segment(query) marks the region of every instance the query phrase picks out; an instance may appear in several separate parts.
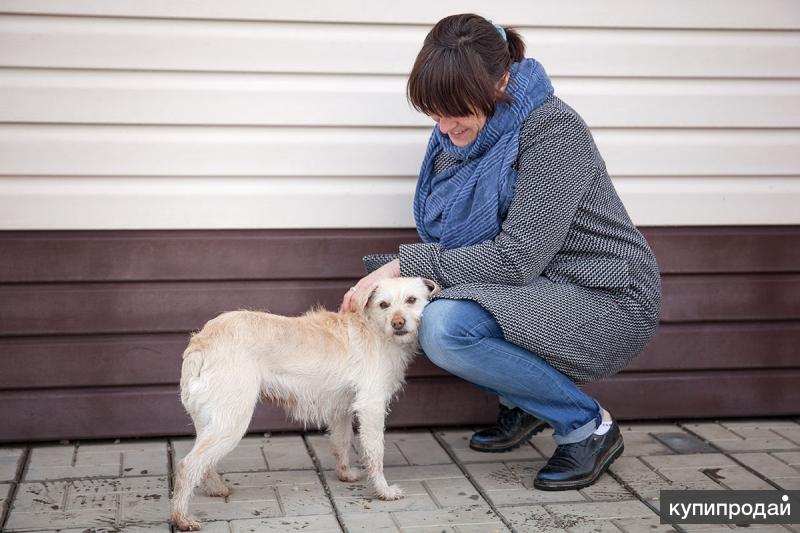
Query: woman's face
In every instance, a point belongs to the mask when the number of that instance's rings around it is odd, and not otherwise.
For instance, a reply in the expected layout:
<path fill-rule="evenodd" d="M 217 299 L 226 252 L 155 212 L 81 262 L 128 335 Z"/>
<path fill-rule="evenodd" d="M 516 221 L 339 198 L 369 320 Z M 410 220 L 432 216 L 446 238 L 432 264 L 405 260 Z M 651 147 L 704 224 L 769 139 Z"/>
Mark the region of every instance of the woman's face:
<path fill-rule="evenodd" d="M 440 131 L 444 134 L 447 134 L 453 144 L 459 147 L 463 147 L 471 143 L 476 139 L 481 128 L 485 125 L 487 117 L 481 113 L 462 117 L 445 117 L 437 115 L 430 115 L 433 120 L 438 123 Z"/>
<path fill-rule="evenodd" d="M 463 147 L 474 141 L 477 137 L 480 130 L 485 124 L 487 120 L 486 116 L 479 112 L 477 114 L 461 117 L 447 117 L 436 115 L 429 115 L 439 126 L 440 131 L 448 136 L 455 146 Z M 510 72 L 506 72 L 496 87 L 499 92 L 504 92 L 508 84 Z"/>

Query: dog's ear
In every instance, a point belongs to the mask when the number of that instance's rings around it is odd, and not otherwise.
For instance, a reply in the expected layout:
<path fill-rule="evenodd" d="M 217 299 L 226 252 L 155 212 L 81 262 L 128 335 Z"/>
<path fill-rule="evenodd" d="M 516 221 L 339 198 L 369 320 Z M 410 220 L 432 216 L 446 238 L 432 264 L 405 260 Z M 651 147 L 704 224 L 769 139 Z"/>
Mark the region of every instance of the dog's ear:
<path fill-rule="evenodd" d="M 432 296 L 440 292 L 441 292 L 441 287 L 435 282 L 431 280 L 426 278 L 422 278 L 423 282 L 430 292 L 430 296 Z"/>
<path fill-rule="evenodd" d="M 355 303 L 355 308 L 358 313 L 363 312 L 369 304 L 375 293 L 378 287 L 377 283 L 373 285 L 358 298 Z"/>

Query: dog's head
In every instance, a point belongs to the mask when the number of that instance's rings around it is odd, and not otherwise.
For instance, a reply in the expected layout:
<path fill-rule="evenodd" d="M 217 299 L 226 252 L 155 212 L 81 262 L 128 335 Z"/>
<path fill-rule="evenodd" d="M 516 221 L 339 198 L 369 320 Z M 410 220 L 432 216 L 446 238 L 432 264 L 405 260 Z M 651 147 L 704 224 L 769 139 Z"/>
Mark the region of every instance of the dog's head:
<path fill-rule="evenodd" d="M 441 290 L 435 282 L 422 278 L 409 278 L 399 277 L 383 279 L 368 291 L 362 299 L 356 303 L 357 309 L 363 312 L 366 319 L 386 336 L 399 344 L 408 344 L 416 341 L 418 328 L 423 309 L 428 302 L 430 297 Z"/>

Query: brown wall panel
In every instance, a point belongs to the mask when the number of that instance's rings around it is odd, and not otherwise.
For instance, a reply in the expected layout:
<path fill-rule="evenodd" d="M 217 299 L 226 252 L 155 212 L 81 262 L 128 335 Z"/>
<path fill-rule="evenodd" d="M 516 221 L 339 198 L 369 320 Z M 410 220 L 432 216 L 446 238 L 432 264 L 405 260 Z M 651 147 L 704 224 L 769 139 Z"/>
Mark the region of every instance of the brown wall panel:
<path fill-rule="evenodd" d="M 184 282 L 103 284 L 29 284 L 0 286 L 0 335 L 39 335 L 105 333 L 176 332 L 197 329 L 220 312 L 242 308 L 266 309 L 279 314 L 298 315 L 318 303 L 335 310 L 350 283 L 343 281 L 226 281 L 222 282 Z M 664 276 L 662 323 L 737 320 L 775 320 L 800 319 L 800 274 L 738 274 L 730 275 Z"/>
<path fill-rule="evenodd" d="M 396 251 L 399 243 L 419 241 L 414 230 L 291 230 L 81 231 L 26 231 L 0 232 L 0 282 L 83 281 L 224 280 L 328 279 L 357 277 L 363 275 L 362 256 L 379 251 Z"/>
<path fill-rule="evenodd" d="M 0 441 L 47 439 L 189 434 L 192 429 L 176 395 L 181 356 L 189 334 L 220 312 L 239 308 L 268 309 L 278 314 L 299 315 L 317 302 L 335 310 L 348 286 L 362 274 L 361 255 L 395 250 L 400 243 L 417 241 L 414 230 L 349 230 L 43 231 L 0 232 Z M 681 227 L 643 228 L 663 272 L 664 308 L 657 336 L 621 374 L 586 387 L 620 418 L 708 417 L 800 414 L 800 226 L 773 227 Z M 420 358 L 410 369 L 407 389 L 393 407 L 389 423 L 395 426 L 482 424 L 494 418 L 496 401 Z M 258 410 L 251 429 L 264 431 L 294 428 L 279 410 L 265 405 Z"/>
<path fill-rule="evenodd" d="M 179 401 L 177 387 L 173 386 L 71 389 L 64 390 L 0 392 L 0 442 L 65 439 L 171 435 L 192 435 L 193 428 Z M 800 369 L 784 370 L 684 372 L 620 375 L 584 387 L 620 420 L 786 415 L 797 415 L 800 402 Z M 482 425 L 492 422 L 496 413 L 496 401 L 471 385 L 452 377 L 410 379 L 405 390 L 393 404 L 386 424 L 390 427 L 465 425 Z M 289 422 L 281 410 L 269 404 L 262 404 L 257 409 L 249 431 L 274 431 L 296 429 L 300 426 Z"/>
<path fill-rule="evenodd" d="M 0 335 L 39 335 L 105 333 L 174 332 L 200 329 L 208 320 L 225 311 L 243 308 L 265 310 L 280 314 L 293 315 L 301 314 L 317 303 L 324 303 L 330 308 L 337 306 L 350 284 L 337 281 L 274 281 L 230 282 L 188 282 L 105 284 L 44 284 L 0 286 Z"/>
<path fill-rule="evenodd" d="M 418 242 L 418 236 L 413 229 L 382 230 L 342 229 L 338 230 L 232 230 L 30 231 L 0 231 L 0 282 L 197 280 L 274 279 L 315 279 L 352 278 L 362 275 L 361 255 L 396 251 L 400 243 Z M 655 253 L 662 273 L 800 272 L 800 226 L 748 227 L 641 227 Z"/>
<path fill-rule="evenodd" d="M 620 419 L 688 418 L 797 415 L 800 411 L 800 369 L 781 369 L 774 370 L 701 371 L 643 374 L 620 374 L 615 377 L 586 385 L 584 389 Z"/>
<path fill-rule="evenodd" d="M 662 273 L 714 273 L 757 272 L 800 272 L 800 226 L 770 226 L 688 227 L 646 227 L 641 230 L 653 250 Z"/>
<path fill-rule="evenodd" d="M 0 391 L 0 442 L 89 438 L 99 438 L 172 435 L 192 435 L 194 431 L 191 421 L 181 405 L 177 386 L 156 386 L 150 387 L 63 389 L 39 391 Z M 493 421 L 496 415 L 497 401 L 470 384 L 449 376 L 436 378 L 423 378 L 410 380 L 404 390 L 392 404 L 387 424 L 392 427 L 402 427 L 436 425 L 460 425 Z M 282 409 L 270 403 L 262 403 L 257 408 L 248 431 L 277 431 L 298 429 L 302 426 L 288 419 Z"/>
<path fill-rule="evenodd" d="M 661 322 L 682 322 L 744 320 L 787 320 L 800 318 L 800 274 L 742 274 L 706 275 L 674 275 L 664 276 L 662 282 L 663 301 Z"/>
<path fill-rule="evenodd" d="M 0 338 L 0 390 L 69 387 L 175 384 L 179 378 L 182 353 L 188 341 L 188 333 L 153 334 Z M 662 324 L 653 340 L 638 357 L 633 360 L 623 372 L 758 368 L 800 368 L 800 322 L 738 323 Z M 422 357 L 418 357 L 407 372 L 410 377 L 428 377 L 449 375 Z"/>

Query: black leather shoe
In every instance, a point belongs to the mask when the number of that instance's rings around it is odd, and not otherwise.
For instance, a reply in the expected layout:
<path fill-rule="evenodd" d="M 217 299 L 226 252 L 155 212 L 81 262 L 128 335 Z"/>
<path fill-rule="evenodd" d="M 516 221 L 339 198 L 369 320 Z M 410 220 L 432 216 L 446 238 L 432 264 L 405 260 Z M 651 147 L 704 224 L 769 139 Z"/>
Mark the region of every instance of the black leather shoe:
<path fill-rule="evenodd" d="M 472 435 L 469 445 L 472 449 L 483 452 L 502 452 L 509 451 L 519 446 L 532 436 L 546 428 L 548 424 L 516 407 L 512 409 L 500 404 L 500 410 L 495 426 L 477 432 Z"/>
<path fill-rule="evenodd" d="M 624 444 L 617 422 L 612 419 L 612 427 L 603 435 L 593 434 L 581 441 L 575 443 L 559 445 L 544 467 L 538 472 L 534 480 L 534 487 L 541 490 L 573 490 L 583 488 L 594 483 L 623 452 Z"/>

